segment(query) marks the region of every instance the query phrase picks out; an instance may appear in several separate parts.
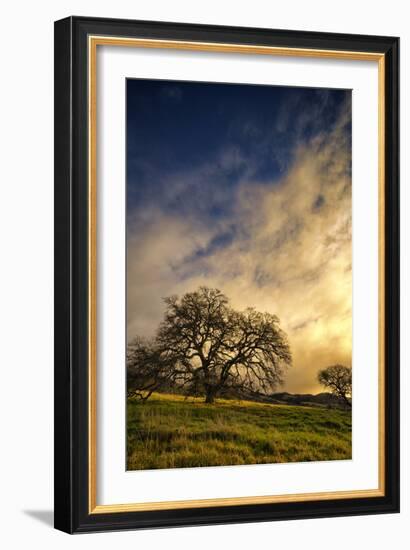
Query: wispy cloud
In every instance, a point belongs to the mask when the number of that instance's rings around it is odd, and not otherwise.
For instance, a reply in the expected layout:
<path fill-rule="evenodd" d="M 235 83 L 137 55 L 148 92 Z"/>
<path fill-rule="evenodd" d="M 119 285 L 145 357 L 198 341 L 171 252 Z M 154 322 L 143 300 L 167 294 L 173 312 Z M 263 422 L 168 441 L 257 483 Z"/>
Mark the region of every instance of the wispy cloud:
<path fill-rule="evenodd" d="M 161 88 L 160 93 L 161 98 L 165 100 L 178 102 L 181 101 L 183 93 L 180 87 L 176 85 L 170 84 L 169 85 L 165 85 Z"/>

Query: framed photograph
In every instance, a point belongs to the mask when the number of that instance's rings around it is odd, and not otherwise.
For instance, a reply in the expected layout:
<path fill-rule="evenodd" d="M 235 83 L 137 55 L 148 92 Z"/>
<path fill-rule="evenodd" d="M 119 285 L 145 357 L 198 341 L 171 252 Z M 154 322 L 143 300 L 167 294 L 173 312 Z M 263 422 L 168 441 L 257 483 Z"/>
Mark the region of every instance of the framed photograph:
<path fill-rule="evenodd" d="M 399 38 L 139 21 L 70 17 L 55 23 L 55 527 L 69 533 L 399 512 Z"/>

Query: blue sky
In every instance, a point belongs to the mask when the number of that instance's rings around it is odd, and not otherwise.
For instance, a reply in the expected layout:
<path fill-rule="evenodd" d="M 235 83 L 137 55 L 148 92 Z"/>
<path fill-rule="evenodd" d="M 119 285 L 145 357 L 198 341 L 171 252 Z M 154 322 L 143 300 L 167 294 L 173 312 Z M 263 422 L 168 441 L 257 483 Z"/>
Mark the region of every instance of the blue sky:
<path fill-rule="evenodd" d="M 294 365 L 288 377 L 287 390 L 317 390 L 307 357 L 321 358 L 315 368 L 326 366 L 325 361 L 350 363 L 351 337 L 351 91 L 249 85 L 181 82 L 137 79 L 127 81 L 127 161 L 128 335 L 152 335 L 162 316 L 164 296 L 183 293 L 203 284 L 220 287 L 238 309 L 251 306 L 278 314 L 294 348 Z M 339 284 L 339 292 L 330 290 Z"/>
<path fill-rule="evenodd" d="M 211 222 L 228 215 L 237 188 L 243 181 L 251 179 L 269 185 L 278 182 L 291 165 L 297 145 L 305 143 L 324 130 L 328 130 L 336 123 L 350 91 L 251 85 L 223 84 L 129 79 L 127 83 L 127 194 L 129 214 L 154 202 L 158 204 L 159 194 L 164 208 L 179 214 L 192 213 L 193 209 Z M 194 174 L 188 190 L 184 187 L 180 193 L 168 193 L 167 188 L 174 180 L 190 173 Z M 206 200 L 198 189 L 202 184 L 207 186 Z M 212 179 L 212 169 L 218 174 Z M 196 195 L 202 199 L 199 204 Z"/>

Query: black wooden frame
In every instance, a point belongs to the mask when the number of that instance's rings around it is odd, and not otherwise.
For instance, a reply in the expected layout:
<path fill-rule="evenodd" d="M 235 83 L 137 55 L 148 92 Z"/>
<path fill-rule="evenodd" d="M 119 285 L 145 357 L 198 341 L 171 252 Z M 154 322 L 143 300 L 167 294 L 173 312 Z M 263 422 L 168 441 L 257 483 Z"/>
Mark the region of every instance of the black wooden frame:
<path fill-rule="evenodd" d="M 399 508 L 399 117 L 399 38 L 246 28 L 78 17 L 69 17 L 55 23 L 55 527 L 69 533 L 160 527 L 246 522 L 398 512 Z M 88 270 L 88 199 L 87 188 L 88 166 L 87 89 L 87 36 L 96 35 L 163 39 L 208 42 L 381 53 L 385 54 L 385 182 L 386 186 L 385 207 L 385 380 L 386 387 L 385 404 L 386 443 L 385 448 L 385 496 L 381 497 L 266 504 L 258 504 L 154 511 L 89 514 L 88 509 Z"/>

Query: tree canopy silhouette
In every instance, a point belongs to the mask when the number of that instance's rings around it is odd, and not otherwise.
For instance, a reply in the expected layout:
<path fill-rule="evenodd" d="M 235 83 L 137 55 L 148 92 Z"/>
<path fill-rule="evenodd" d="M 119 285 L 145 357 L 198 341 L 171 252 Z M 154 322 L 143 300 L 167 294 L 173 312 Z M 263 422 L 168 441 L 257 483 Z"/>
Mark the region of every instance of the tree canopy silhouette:
<path fill-rule="evenodd" d="M 239 312 L 230 307 L 227 297 L 217 289 L 201 287 L 196 291 L 187 293 L 181 298 L 172 296 L 165 299 L 166 308 L 164 318 L 157 331 L 155 338 L 149 342 L 138 339 L 129 346 L 127 357 L 129 394 L 134 394 L 146 399 L 154 391 L 173 386 L 189 394 L 204 395 L 206 403 L 213 403 L 217 396 L 228 394 L 240 396 L 248 396 L 258 394 L 269 394 L 282 382 L 285 370 L 291 363 L 291 354 L 286 334 L 280 329 L 278 317 L 269 313 L 261 313 L 252 308 Z"/>
<path fill-rule="evenodd" d="M 318 372 L 318 380 L 322 385 L 331 390 L 333 394 L 341 398 L 348 407 L 351 407 L 352 385 L 352 372 L 351 368 L 338 364 L 330 366 Z"/>

